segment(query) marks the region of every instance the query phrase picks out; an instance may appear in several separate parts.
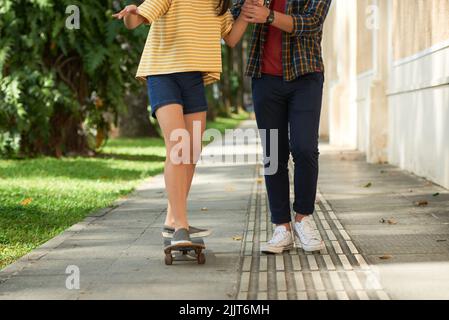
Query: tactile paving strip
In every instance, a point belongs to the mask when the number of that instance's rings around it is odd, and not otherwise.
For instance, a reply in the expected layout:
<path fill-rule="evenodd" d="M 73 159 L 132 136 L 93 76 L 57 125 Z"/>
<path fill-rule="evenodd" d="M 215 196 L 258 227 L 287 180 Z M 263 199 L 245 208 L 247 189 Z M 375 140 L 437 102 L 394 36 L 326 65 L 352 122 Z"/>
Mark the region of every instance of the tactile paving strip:
<path fill-rule="evenodd" d="M 318 253 L 308 253 L 302 250 L 296 243 L 295 248 L 280 255 L 265 255 L 260 252 L 260 247 L 271 238 L 273 231 L 273 226 L 270 221 L 267 199 L 263 177 L 257 174 L 248 212 L 247 226 L 242 251 L 242 261 L 238 300 L 329 300 L 388 300 L 389 296 L 381 286 L 378 275 L 359 250 L 354 244 L 351 238 L 344 228 L 333 210 L 322 194 L 318 191 L 314 221 L 326 245 L 325 249 Z"/>

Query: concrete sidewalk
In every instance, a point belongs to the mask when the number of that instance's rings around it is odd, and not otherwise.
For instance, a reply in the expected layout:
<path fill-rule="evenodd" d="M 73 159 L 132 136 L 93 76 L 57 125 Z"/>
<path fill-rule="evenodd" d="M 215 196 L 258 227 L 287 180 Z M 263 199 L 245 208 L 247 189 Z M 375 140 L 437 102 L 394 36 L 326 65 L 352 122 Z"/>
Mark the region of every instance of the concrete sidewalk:
<path fill-rule="evenodd" d="M 383 287 L 392 299 L 449 299 L 449 194 L 447 190 L 424 179 L 403 171 L 391 165 L 377 165 L 367 164 L 363 155 L 357 152 L 341 152 L 326 146 L 322 146 L 323 155 L 321 161 L 320 190 L 363 255 L 371 266 Z"/>
<path fill-rule="evenodd" d="M 153 177 L 124 202 L 115 207 L 94 214 L 0 272 L 0 299 L 295 299 L 356 299 L 449 298 L 449 196 L 448 191 L 388 165 L 367 165 L 359 152 L 335 150 L 323 143 L 321 160 L 320 191 L 317 200 L 315 222 L 326 243 L 326 250 L 318 254 L 308 254 L 297 248 L 279 256 L 266 256 L 259 253 L 260 245 L 272 236 L 272 228 L 269 218 L 265 188 L 256 161 L 241 159 L 235 163 L 220 162 L 199 165 L 190 197 L 189 212 L 192 225 L 213 227 L 214 232 L 207 240 L 206 264 L 184 263 L 165 267 L 160 231 L 164 218 L 166 204 L 162 176 Z M 66 289 L 67 266 L 76 266 L 80 272 L 80 290 Z M 238 140 L 238 151 L 249 155 L 261 154 L 257 139 L 250 139 L 243 149 L 244 140 Z M 215 155 L 222 146 L 216 141 L 205 148 L 204 154 Z M 255 122 L 244 122 L 243 128 L 255 128 Z M 416 202 L 428 200 L 428 206 L 416 206 Z M 228 152 L 235 152 L 230 144 Z"/>

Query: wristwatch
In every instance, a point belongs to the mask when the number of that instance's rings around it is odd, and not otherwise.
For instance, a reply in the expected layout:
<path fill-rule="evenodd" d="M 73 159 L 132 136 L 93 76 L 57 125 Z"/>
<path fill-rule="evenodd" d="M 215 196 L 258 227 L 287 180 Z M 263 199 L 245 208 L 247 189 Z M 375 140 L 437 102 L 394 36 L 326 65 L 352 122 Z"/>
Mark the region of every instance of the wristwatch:
<path fill-rule="evenodd" d="M 274 14 L 274 10 L 270 10 L 270 13 L 267 18 L 266 23 L 267 25 L 271 25 L 274 21 L 275 16 Z"/>

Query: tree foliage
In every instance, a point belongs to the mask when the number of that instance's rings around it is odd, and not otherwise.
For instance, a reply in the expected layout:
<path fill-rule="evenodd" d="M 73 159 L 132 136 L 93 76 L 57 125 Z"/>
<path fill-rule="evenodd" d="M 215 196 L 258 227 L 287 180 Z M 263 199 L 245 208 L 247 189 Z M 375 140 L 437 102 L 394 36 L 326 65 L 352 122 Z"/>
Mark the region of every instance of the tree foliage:
<path fill-rule="evenodd" d="M 31 155 L 37 154 L 64 155 L 72 153 L 85 153 L 98 147 L 104 139 L 111 124 L 117 121 L 117 116 L 125 107 L 124 97 L 140 84 L 133 78 L 148 29 L 145 27 L 131 32 L 125 29 L 122 22 L 111 19 L 112 13 L 128 3 L 124 1 L 100 0 L 0 0 L 0 151 L 11 152 L 17 148 L 22 154 Z M 79 29 L 68 29 L 65 23 L 73 18 L 66 11 L 67 7 L 74 5 L 80 10 L 80 22 Z"/>

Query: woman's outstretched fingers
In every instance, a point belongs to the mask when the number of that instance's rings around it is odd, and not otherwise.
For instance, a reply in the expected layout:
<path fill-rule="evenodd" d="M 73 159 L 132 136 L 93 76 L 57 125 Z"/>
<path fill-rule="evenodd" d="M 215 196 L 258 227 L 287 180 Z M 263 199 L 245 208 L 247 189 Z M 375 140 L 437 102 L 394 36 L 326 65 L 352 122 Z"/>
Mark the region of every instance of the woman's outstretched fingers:
<path fill-rule="evenodd" d="M 131 5 L 127 6 L 119 12 L 115 14 L 112 15 L 113 17 L 118 19 L 122 19 L 128 14 L 138 14 L 138 8 L 134 5 Z"/>
<path fill-rule="evenodd" d="M 126 11 L 127 9 L 125 8 L 123 9 L 119 12 L 112 15 L 115 18 L 120 19 L 124 19 L 122 18 L 126 15 Z"/>
<path fill-rule="evenodd" d="M 119 12 L 112 15 L 112 17 L 116 18 L 117 19 L 121 19 L 121 13 L 123 10 Z"/>

